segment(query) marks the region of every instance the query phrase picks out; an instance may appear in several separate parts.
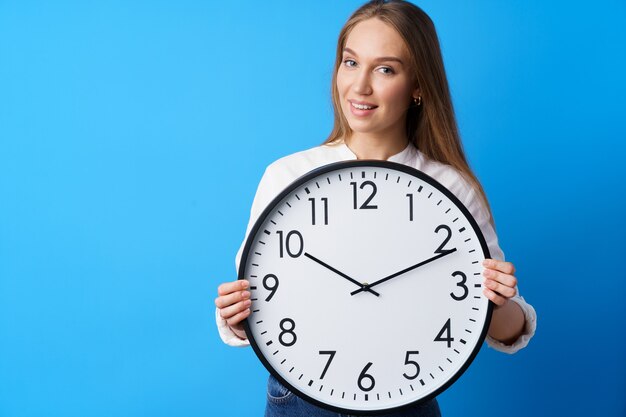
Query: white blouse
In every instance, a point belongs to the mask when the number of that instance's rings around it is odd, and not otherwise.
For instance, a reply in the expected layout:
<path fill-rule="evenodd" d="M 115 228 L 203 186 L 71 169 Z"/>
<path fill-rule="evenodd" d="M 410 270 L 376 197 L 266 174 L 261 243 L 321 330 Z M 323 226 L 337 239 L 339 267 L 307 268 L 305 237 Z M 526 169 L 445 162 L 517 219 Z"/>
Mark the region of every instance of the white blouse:
<path fill-rule="evenodd" d="M 282 190 L 299 177 L 316 168 L 335 162 L 358 159 L 345 143 L 323 145 L 283 157 L 268 166 L 260 182 L 252 205 L 250 218 L 246 233 L 246 238 L 257 219 L 266 207 Z M 481 229 L 493 259 L 504 260 L 504 255 L 498 244 L 498 240 L 489 214 L 473 187 L 451 166 L 430 160 L 410 143 L 403 151 L 388 158 L 389 161 L 403 164 L 417 169 L 432 177 L 446 187 L 462 202 L 472 215 Z M 536 331 L 536 311 L 519 294 L 519 289 L 516 295 L 510 299 L 517 303 L 523 311 L 526 320 L 524 332 L 512 345 L 506 345 L 488 336 L 486 338 L 487 344 L 494 349 L 508 353 L 513 353 L 525 347 Z M 219 314 L 216 308 L 216 321 L 221 338 L 227 344 L 233 346 L 246 346 L 250 344 L 247 339 L 241 339 L 231 331 L 226 322 Z M 236 256 L 237 271 L 245 243 L 245 238 Z"/>

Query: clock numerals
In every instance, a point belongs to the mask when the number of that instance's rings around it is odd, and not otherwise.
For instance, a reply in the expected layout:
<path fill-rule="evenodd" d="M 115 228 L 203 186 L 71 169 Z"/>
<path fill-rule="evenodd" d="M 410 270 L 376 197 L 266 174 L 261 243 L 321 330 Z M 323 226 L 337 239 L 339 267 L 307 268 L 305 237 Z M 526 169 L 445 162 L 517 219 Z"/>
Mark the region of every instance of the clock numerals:
<path fill-rule="evenodd" d="M 285 238 L 283 238 L 284 232 L 279 230 L 275 232 L 279 235 L 279 254 L 280 258 L 284 258 L 284 248 L 290 257 L 295 258 L 299 257 L 303 253 L 304 247 L 304 243 L 302 235 L 299 231 L 293 230 L 287 233 Z M 294 244 L 294 240 L 296 241 Z"/>
<path fill-rule="evenodd" d="M 286 318 L 280 321 L 280 326 L 281 332 L 279 335 L 279 341 L 283 346 L 288 347 L 293 346 L 297 340 L 297 336 L 294 331 L 296 326 L 294 320 L 290 318 Z"/>
<path fill-rule="evenodd" d="M 328 198 L 324 197 L 319 199 L 323 202 L 324 221 L 323 224 L 328 226 Z M 311 198 L 307 199 L 311 202 L 311 204 L 312 225 L 316 225 L 316 203 L 315 198 Z"/>
<path fill-rule="evenodd" d="M 329 355 L 328 361 L 327 362 L 321 374 L 320 379 L 323 379 L 336 353 L 336 351 L 319 351 L 320 356 L 321 355 Z"/>
<path fill-rule="evenodd" d="M 255 226 L 246 243 L 247 252 L 239 272 L 242 277 L 250 277 L 254 319 L 247 320 L 250 340 L 262 362 L 274 374 L 280 374 L 288 386 L 322 406 L 355 414 L 381 413 L 420 401 L 440 393 L 467 368 L 484 337 L 490 311 L 483 304 L 487 298 L 478 296 L 485 284 L 479 284 L 478 259 L 487 258 L 483 237 L 470 216 L 455 197 L 436 182 L 403 168 L 395 172 L 392 164 L 359 162 L 354 165 L 347 164 L 312 172 L 295 181 L 273 200 Z M 421 291 L 427 287 L 441 292 L 423 296 L 421 317 L 428 317 L 420 334 L 404 336 L 388 345 L 366 343 L 383 335 L 385 316 L 411 316 L 413 307 L 394 299 L 396 295 Z M 415 238 L 415 231 L 422 234 L 423 250 L 404 254 L 403 259 L 393 256 L 395 245 L 381 244 L 378 233 L 358 233 L 354 231 L 377 227 L 393 230 L 393 243 L 400 244 Z M 311 310 L 311 303 L 296 301 L 308 298 L 351 304 L 351 314 L 339 315 L 332 309 Z M 363 258 L 363 248 L 379 248 L 379 258 L 396 260 L 384 268 L 375 268 L 380 259 Z M 344 257 L 335 257 L 323 248 L 334 241 L 347 242 Z M 364 336 L 342 337 L 333 342 L 325 336 L 345 327 Z M 327 324 L 333 328 L 322 335 L 308 336 L 310 325 L 322 328 Z"/>
<path fill-rule="evenodd" d="M 264 288 L 271 292 L 267 298 L 264 301 L 269 302 L 274 295 L 279 285 L 279 281 L 277 276 L 273 274 L 267 274 L 263 279 L 262 283 Z"/>
<path fill-rule="evenodd" d="M 357 188 L 357 182 L 350 182 L 353 188 L 353 209 L 376 209 L 379 207 L 376 205 L 370 205 L 371 200 L 373 199 L 377 192 L 377 188 L 375 183 L 371 181 L 365 181 L 361 183 L 360 187 Z M 359 208 L 357 202 L 358 188 L 362 189 L 366 186 L 371 187 L 371 193 Z"/>
<path fill-rule="evenodd" d="M 450 348 L 451 344 L 454 339 L 451 335 L 451 319 L 448 319 L 434 340 L 434 341 L 447 342 L 447 347 Z"/>
<path fill-rule="evenodd" d="M 358 386 L 362 391 L 367 392 L 371 391 L 375 385 L 375 380 L 373 376 L 367 373 L 368 369 L 374 364 L 369 362 L 364 368 L 361 372 L 358 378 L 357 383 Z M 365 380 L 368 386 L 363 385 Z"/>
<path fill-rule="evenodd" d="M 468 288 L 465 284 L 467 279 L 466 275 L 462 272 L 460 271 L 456 271 L 452 273 L 453 278 L 454 277 L 459 276 L 461 277 L 461 281 L 456 284 L 457 286 L 462 288 L 463 290 L 463 294 L 459 296 L 457 296 L 452 292 L 451 291 L 450 295 L 454 300 L 459 301 L 464 300 L 467 296 L 469 292 Z"/>
<path fill-rule="evenodd" d="M 407 193 L 406 196 L 408 198 L 409 204 L 409 221 L 413 221 L 413 194 L 409 193 Z"/>
<path fill-rule="evenodd" d="M 406 373 L 403 373 L 403 376 L 409 380 L 410 380 L 416 379 L 420 372 L 420 368 L 419 364 L 415 361 L 414 360 L 410 360 L 410 355 L 414 355 L 419 354 L 419 351 L 408 351 L 406 352 L 405 363 L 403 364 L 412 366 L 415 368 L 414 373 L 415 374 L 410 375 Z"/>
<path fill-rule="evenodd" d="M 448 249 L 444 249 L 445 245 L 448 243 L 451 238 L 452 232 L 450 228 L 446 225 L 440 225 L 435 229 L 435 233 L 439 234 L 439 230 L 444 230 L 446 234 L 446 235 L 443 242 L 435 251 L 436 254 L 445 253 L 451 251 Z"/>

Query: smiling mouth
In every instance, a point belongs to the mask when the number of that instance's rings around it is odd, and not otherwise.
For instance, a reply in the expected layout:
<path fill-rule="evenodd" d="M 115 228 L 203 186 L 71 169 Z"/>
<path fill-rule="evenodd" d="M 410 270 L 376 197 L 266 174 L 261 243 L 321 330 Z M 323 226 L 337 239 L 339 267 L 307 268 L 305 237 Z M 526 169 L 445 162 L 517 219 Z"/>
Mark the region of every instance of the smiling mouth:
<path fill-rule="evenodd" d="M 369 110 L 377 108 L 378 106 L 369 105 L 354 103 L 355 102 L 350 102 L 351 106 L 359 110 Z"/>

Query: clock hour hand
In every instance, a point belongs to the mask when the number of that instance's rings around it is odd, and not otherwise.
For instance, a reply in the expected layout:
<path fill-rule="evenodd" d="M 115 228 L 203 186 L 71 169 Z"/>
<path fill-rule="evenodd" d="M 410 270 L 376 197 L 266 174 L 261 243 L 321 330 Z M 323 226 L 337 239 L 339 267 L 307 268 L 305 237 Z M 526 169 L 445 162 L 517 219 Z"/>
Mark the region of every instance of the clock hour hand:
<path fill-rule="evenodd" d="M 381 295 L 377 292 L 368 288 L 363 284 L 345 274 L 329 265 L 317 258 L 313 256 L 307 252 L 303 254 L 308 258 L 330 270 L 358 286 L 361 287 L 358 291 L 367 291 L 377 296 Z"/>
<path fill-rule="evenodd" d="M 354 295 L 363 291 L 371 291 L 371 287 L 378 285 L 391 279 L 434 261 L 454 252 L 458 249 L 455 248 L 453 249 L 447 250 L 439 252 L 438 254 L 421 262 L 381 279 L 370 284 L 364 285 L 359 289 L 352 292 L 351 291 L 351 295 Z"/>

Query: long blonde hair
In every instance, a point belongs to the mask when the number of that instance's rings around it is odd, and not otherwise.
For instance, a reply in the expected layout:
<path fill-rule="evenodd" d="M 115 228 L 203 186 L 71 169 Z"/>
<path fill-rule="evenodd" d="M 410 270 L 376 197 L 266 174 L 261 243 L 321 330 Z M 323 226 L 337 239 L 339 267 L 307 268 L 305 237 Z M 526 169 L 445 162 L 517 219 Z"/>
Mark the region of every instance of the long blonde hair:
<path fill-rule="evenodd" d="M 332 100 L 334 111 L 334 127 L 324 144 L 331 144 L 350 136 L 352 132 L 347 121 L 342 112 L 337 85 L 337 76 L 347 38 L 351 31 L 358 23 L 372 18 L 376 18 L 393 27 L 403 39 L 410 56 L 410 64 L 421 92 L 422 105 L 409 107 L 406 122 L 406 133 L 408 138 L 424 155 L 433 160 L 452 166 L 476 189 L 490 215 L 491 210 L 483 188 L 469 166 L 462 147 L 437 34 L 433 23 L 429 16 L 418 7 L 404 0 L 374 0 L 365 4 L 355 11 L 343 27 L 339 35 L 332 81 Z"/>

